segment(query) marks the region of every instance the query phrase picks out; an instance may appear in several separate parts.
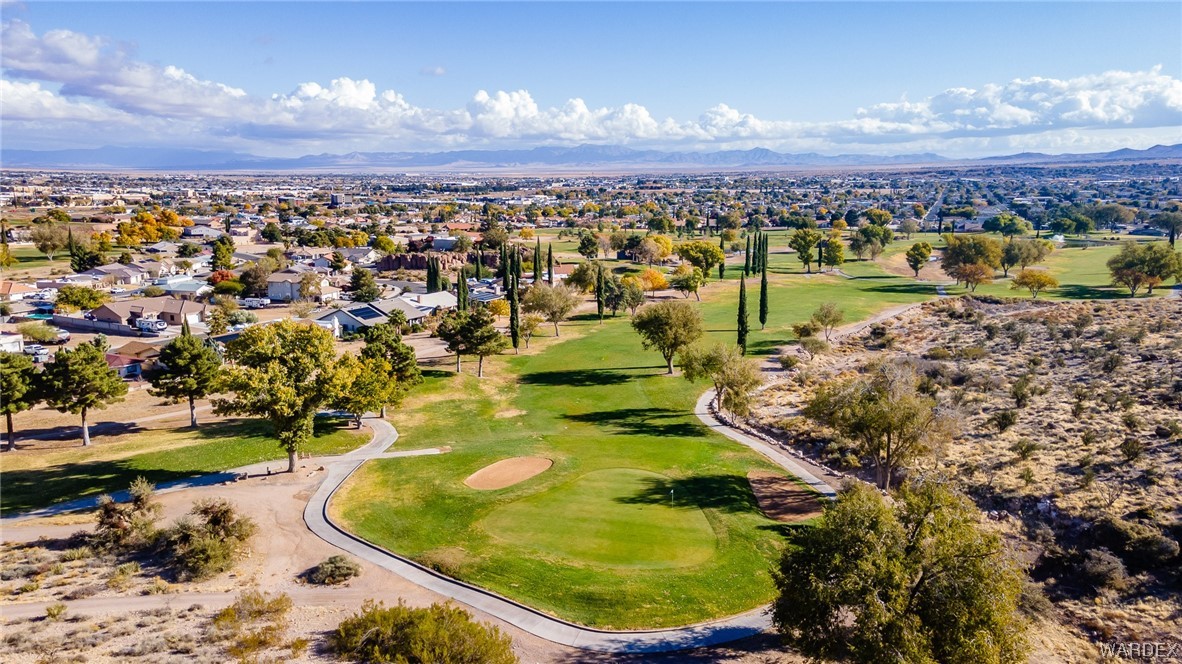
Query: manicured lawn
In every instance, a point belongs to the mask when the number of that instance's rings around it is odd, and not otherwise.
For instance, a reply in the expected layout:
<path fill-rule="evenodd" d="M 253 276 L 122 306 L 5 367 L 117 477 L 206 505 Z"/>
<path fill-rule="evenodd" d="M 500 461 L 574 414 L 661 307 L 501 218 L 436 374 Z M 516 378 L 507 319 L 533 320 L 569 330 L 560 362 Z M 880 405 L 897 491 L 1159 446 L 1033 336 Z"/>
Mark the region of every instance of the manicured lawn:
<path fill-rule="evenodd" d="M 125 441 L 41 452 L 4 453 L 0 458 L 2 489 L 0 493 L 0 513 L 8 514 L 93 495 L 124 489 L 140 475 L 155 483 L 167 482 L 270 460 L 286 459 L 286 454 L 269 434 L 269 425 L 252 419 L 202 425 L 197 431 L 182 429 L 134 434 Z M 350 429 L 341 421 L 318 420 L 315 438 L 306 451 L 315 454 L 340 454 L 359 446 L 368 440 L 366 433 Z M 278 471 L 286 468 L 286 464 L 277 464 Z"/>
<path fill-rule="evenodd" d="M 745 477 L 750 469 L 778 470 L 759 455 L 708 430 L 692 414 L 692 405 L 705 386 L 666 375 L 658 353 L 643 351 L 625 315 L 600 325 L 583 319 L 563 325 L 564 338 L 535 355 L 505 356 L 486 364 L 486 379 L 435 371 L 392 419 L 400 431 L 399 448 L 451 445 L 447 455 L 368 461 L 346 484 L 330 506 L 333 516 L 364 538 L 458 578 L 482 586 L 569 620 L 604 628 L 649 628 L 685 624 L 743 612 L 770 600 L 774 592 L 768 572 L 782 545 L 782 526 L 762 516 Z M 517 456 L 543 456 L 555 462 L 549 470 L 503 490 L 479 491 L 463 485 L 466 476 L 496 461 Z"/>
<path fill-rule="evenodd" d="M 13 256 L 18 262 L 9 269 L 16 270 L 29 269 L 48 265 L 57 264 L 64 266 L 65 270 L 69 268 L 69 261 L 68 256 L 65 256 L 64 252 L 56 256 L 54 261 L 49 261 L 43 253 L 32 247 L 10 245 L 10 249 Z"/>

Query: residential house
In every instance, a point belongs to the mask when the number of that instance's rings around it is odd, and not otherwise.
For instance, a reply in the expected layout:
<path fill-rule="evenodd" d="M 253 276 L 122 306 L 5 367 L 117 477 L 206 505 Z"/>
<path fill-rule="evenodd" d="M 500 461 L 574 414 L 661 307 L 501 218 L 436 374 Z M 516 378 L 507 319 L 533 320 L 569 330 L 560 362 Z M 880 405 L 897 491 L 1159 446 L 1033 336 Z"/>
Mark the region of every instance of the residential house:
<path fill-rule="evenodd" d="M 138 340 L 133 340 L 113 350 L 114 354 L 124 357 L 132 358 L 140 360 L 143 369 L 149 370 L 155 367 L 158 361 L 163 345 L 158 343 L 151 343 Z"/>
<path fill-rule="evenodd" d="M 150 278 L 157 279 L 174 275 L 177 271 L 176 263 L 173 259 L 162 258 L 159 260 L 143 260 L 133 263 L 139 268 L 145 270 Z"/>
<path fill-rule="evenodd" d="M 121 379 L 136 379 L 141 378 L 143 361 L 136 358 L 120 355 L 113 353 L 106 353 L 105 358 L 108 367 L 115 370 Z"/>
<path fill-rule="evenodd" d="M 211 242 L 220 238 L 226 235 L 224 231 L 207 226 L 194 225 L 185 228 L 183 232 L 184 237 L 189 238 L 203 242 Z"/>
<path fill-rule="evenodd" d="M 351 263 L 355 265 L 369 266 L 375 264 L 381 257 L 381 253 L 370 247 L 354 247 L 352 248 L 344 248 L 341 251 L 345 258 Z"/>
<path fill-rule="evenodd" d="M 208 282 L 185 276 L 182 278 L 171 278 L 157 281 L 156 285 L 163 289 L 164 293 L 170 296 L 186 300 L 194 300 L 215 290 Z"/>
<path fill-rule="evenodd" d="M 135 325 L 136 320 L 143 318 L 163 320 L 171 325 L 180 325 L 186 320 L 191 323 L 198 323 L 204 320 L 209 306 L 202 303 L 163 296 L 160 297 L 142 298 L 106 303 L 90 312 L 96 320 L 118 324 Z"/>
<path fill-rule="evenodd" d="M 336 321 L 342 331 L 353 333 L 358 333 L 371 326 L 387 323 L 394 312 L 399 311 L 403 313 L 410 324 L 420 322 L 429 314 L 418 307 L 400 298 L 392 298 L 368 303 L 355 303 L 327 313 L 316 319 L 320 321 Z"/>
<path fill-rule="evenodd" d="M 9 281 L 0 281 L 0 302 L 14 302 L 23 300 L 26 297 L 36 294 L 39 290 L 25 284 Z"/>
<path fill-rule="evenodd" d="M 405 294 L 398 298 L 407 302 L 426 314 L 429 315 L 441 310 L 451 310 L 456 308 L 458 302 L 455 294 L 445 291 L 440 291 L 434 293 L 412 294 Z"/>
<path fill-rule="evenodd" d="M 326 257 L 330 257 L 336 249 L 329 247 L 295 247 L 287 252 L 286 256 L 293 261 L 311 261 L 317 258 Z"/>
<path fill-rule="evenodd" d="M 175 254 L 179 249 L 180 245 L 176 243 L 167 241 L 161 241 L 143 248 L 146 253 L 161 254 L 167 253 L 170 254 Z"/>
<path fill-rule="evenodd" d="M 319 296 L 313 298 L 323 302 L 340 298 L 341 289 L 332 285 L 326 275 L 316 269 L 302 265 L 295 265 L 284 270 L 274 273 L 268 277 L 268 298 L 274 301 L 284 301 L 288 302 L 301 299 L 300 285 L 304 275 L 309 273 L 317 275 L 317 281 Z"/>
<path fill-rule="evenodd" d="M 81 273 L 105 284 L 116 285 L 139 285 L 149 278 L 149 272 L 145 269 L 136 264 L 123 265 L 118 263 L 113 263 L 96 267 Z"/>
<path fill-rule="evenodd" d="M 24 349 L 23 338 L 22 334 L 14 334 L 0 333 L 0 352 L 18 353 L 22 353 Z"/>

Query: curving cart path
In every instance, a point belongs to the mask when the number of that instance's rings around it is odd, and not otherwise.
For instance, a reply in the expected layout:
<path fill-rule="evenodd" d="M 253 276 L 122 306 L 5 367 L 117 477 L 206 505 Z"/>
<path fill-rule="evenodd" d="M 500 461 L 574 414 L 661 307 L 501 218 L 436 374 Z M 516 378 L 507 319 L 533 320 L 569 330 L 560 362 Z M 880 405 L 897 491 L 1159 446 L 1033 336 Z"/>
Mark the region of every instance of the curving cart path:
<path fill-rule="evenodd" d="M 564 645 L 589 650 L 612 653 L 652 653 L 677 651 L 720 644 L 761 633 L 772 628 L 770 619 L 763 607 L 727 619 L 678 628 L 637 631 L 609 631 L 583 627 L 542 613 L 529 607 L 494 593 L 443 575 L 353 535 L 334 523 L 328 515 L 327 505 L 344 481 L 367 459 L 388 457 L 383 451 L 397 440 L 398 435 L 393 426 L 383 420 L 369 419 L 375 439 L 365 447 L 328 463 L 326 477 L 305 507 L 304 520 L 310 530 L 329 543 L 430 590 L 489 614 L 539 637 Z M 436 449 L 424 453 L 440 453 Z"/>

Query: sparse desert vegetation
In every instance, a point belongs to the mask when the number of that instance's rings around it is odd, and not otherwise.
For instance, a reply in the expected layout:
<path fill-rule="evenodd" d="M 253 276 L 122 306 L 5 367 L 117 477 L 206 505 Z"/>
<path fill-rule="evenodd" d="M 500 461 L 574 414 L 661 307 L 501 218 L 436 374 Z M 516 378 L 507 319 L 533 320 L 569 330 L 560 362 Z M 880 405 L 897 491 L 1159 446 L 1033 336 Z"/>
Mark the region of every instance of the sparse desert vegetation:
<path fill-rule="evenodd" d="M 855 436 L 806 417 L 815 395 L 883 364 L 915 371 L 918 392 L 957 424 L 947 444 L 932 443 L 907 462 L 903 475 L 946 474 L 984 510 L 1023 559 L 1033 580 L 1053 603 L 1043 613 L 1093 640 L 1152 640 L 1176 636 L 1182 502 L 1182 304 L 1177 300 L 1038 303 L 985 297 L 944 298 L 835 341 L 831 353 L 806 359 L 808 353 L 789 350 L 784 377 L 762 393 L 754 414 L 761 427 L 820 462 L 873 481 L 874 466 Z"/>

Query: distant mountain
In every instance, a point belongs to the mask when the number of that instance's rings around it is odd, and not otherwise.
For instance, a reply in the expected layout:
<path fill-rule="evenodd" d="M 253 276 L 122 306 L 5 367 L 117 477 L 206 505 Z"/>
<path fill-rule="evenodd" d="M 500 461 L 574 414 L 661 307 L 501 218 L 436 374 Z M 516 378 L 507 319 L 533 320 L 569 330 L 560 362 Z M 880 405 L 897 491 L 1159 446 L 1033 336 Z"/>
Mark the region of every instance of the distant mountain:
<path fill-rule="evenodd" d="M 157 148 L 112 147 L 49 151 L 0 149 L 0 167 L 11 168 L 104 170 L 395 172 L 413 170 L 527 170 L 604 168 L 614 170 L 643 171 L 800 168 L 946 164 L 955 161 L 936 154 L 929 153 L 888 156 L 858 154 L 824 155 L 813 153 L 782 153 L 762 148 L 708 152 L 675 152 L 655 150 L 637 150 L 620 146 L 581 145 L 574 147 L 543 147 L 520 150 L 463 150 L 440 152 L 361 152 L 309 155 L 296 158 L 272 158 L 236 152 Z M 1051 155 L 1039 153 L 1026 153 L 973 160 L 954 160 L 958 163 L 984 164 L 1088 163 L 1139 160 L 1182 159 L 1182 144 L 1169 146 L 1157 146 L 1144 150 L 1123 149 L 1105 153 Z"/>

